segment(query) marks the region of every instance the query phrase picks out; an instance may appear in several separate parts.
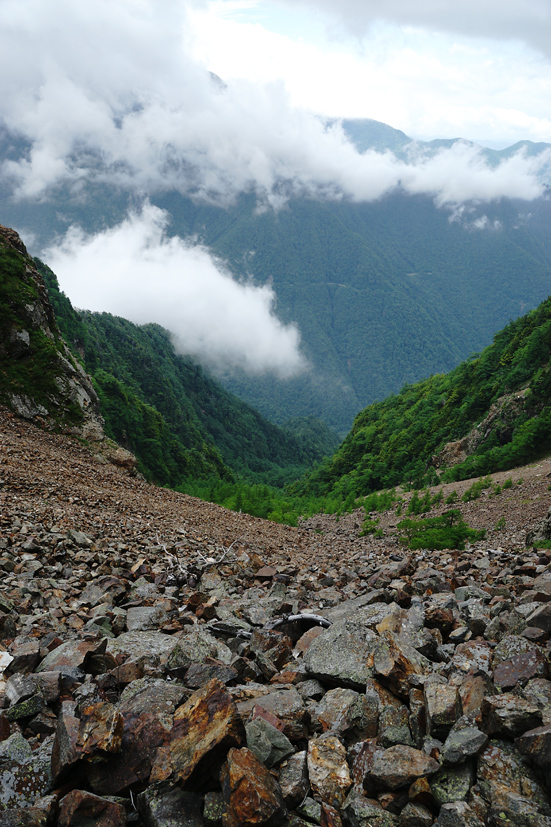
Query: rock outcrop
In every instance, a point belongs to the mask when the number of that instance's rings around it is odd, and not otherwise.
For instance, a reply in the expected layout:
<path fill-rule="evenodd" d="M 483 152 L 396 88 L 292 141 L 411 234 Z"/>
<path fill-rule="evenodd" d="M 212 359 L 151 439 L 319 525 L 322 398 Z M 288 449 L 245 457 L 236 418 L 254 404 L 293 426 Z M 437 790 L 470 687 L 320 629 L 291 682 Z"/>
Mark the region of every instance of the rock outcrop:
<path fill-rule="evenodd" d="M 45 285 L 22 241 L 15 231 L 0 225 L 0 399 L 20 416 L 50 424 L 92 440 L 103 440 L 103 423 L 100 413 L 99 401 L 90 378 L 70 352 L 59 331 Z"/>

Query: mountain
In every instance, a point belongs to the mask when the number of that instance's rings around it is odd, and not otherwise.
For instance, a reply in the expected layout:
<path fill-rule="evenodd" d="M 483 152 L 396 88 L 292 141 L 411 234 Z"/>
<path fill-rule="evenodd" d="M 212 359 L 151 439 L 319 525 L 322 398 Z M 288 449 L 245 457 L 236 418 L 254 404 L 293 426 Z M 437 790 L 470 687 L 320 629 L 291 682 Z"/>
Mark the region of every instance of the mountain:
<path fill-rule="evenodd" d="M 213 477 L 220 480 L 232 480 L 236 473 L 249 481 L 281 485 L 295 478 L 336 448 L 339 439 L 327 426 L 311 417 L 291 421 L 286 428 L 278 427 L 222 387 L 194 362 L 175 353 L 169 332 L 154 324 L 138 326 L 124 319 L 104 313 L 76 312 L 68 299 L 60 290 L 55 274 L 37 258 L 36 265 L 47 286 L 60 328 L 76 357 L 82 359 L 93 380 L 100 400 L 107 433 L 119 444 L 134 452 L 146 477 L 173 487 L 187 481 Z"/>
<path fill-rule="evenodd" d="M 357 416 L 351 431 L 333 457 L 295 486 L 295 492 L 302 495 L 356 497 L 401 484 L 409 487 L 470 478 L 505 470 L 541 459 L 551 451 L 551 296 L 534 310 L 511 322 L 495 336 L 492 344 L 445 375 L 436 375 L 418 383 L 407 386 L 398 394 L 369 406 Z"/>
<path fill-rule="evenodd" d="M 449 371 L 468 356 L 488 345 L 496 330 L 541 302 L 548 295 L 551 272 L 551 202 L 546 197 L 529 203 L 504 200 L 488 203 L 468 203 L 461 209 L 438 208 L 430 197 L 394 192 L 374 202 L 326 201 L 293 196 L 280 211 L 260 211 L 254 194 L 243 195 L 233 204 L 224 208 L 191 200 L 172 190 L 150 195 L 151 200 L 171 215 L 170 233 L 194 237 L 227 262 L 237 276 L 248 275 L 257 284 L 271 283 L 276 294 L 278 317 L 298 325 L 310 370 L 295 379 L 283 381 L 270 376 L 253 377 L 236 371 L 218 376 L 223 385 L 280 425 L 290 417 L 314 415 L 345 435 L 359 409 L 431 374 Z M 8 182 L 2 181 L 2 219 L 32 232 L 36 250 L 75 221 L 92 233 L 121 221 L 129 208 L 136 205 L 135 195 L 114 185 L 83 183 L 76 194 L 62 185 L 41 202 L 13 199 Z M 405 159 L 413 152 L 429 157 L 451 141 L 414 142 L 398 130 L 374 121 L 346 121 L 343 125 L 359 149 L 391 150 Z M 4 135 L 1 151 L 5 157 L 19 157 L 26 147 Z M 491 164 L 511 155 L 512 149 L 482 151 Z M 528 152 L 537 153 L 547 146 L 525 143 Z"/>

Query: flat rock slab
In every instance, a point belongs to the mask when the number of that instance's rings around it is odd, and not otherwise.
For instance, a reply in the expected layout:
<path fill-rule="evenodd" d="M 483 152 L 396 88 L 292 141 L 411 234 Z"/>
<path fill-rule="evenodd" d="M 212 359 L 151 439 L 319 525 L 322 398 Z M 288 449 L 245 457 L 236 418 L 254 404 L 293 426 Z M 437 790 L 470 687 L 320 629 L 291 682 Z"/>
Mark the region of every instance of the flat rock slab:
<path fill-rule="evenodd" d="M 140 657 L 146 657 L 148 661 L 158 658 L 166 658 L 177 644 L 176 638 L 158 631 L 131 631 L 121 634 L 117 637 L 108 641 L 106 651 L 116 657 L 122 656 L 126 659 L 134 659 Z"/>
<path fill-rule="evenodd" d="M 378 637 L 375 632 L 357 625 L 349 621 L 343 621 L 322 632 L 311 644 L 306 653 L 304 660 L 307 671 L 312 676 L 330 684 L 364 690 L 368 680 L 373 676 L 373 654 Z"/>

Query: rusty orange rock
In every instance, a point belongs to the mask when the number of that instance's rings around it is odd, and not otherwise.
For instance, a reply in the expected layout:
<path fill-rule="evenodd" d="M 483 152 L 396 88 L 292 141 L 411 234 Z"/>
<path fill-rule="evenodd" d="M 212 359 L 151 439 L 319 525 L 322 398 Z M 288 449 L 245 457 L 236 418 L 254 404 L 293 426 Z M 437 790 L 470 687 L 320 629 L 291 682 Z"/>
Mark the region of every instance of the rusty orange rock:
<path fill-rule="evenodd" d="M 226 761 L 222 769 L 221 776 L 222 789 L 227 810 L 223 822 L 225 827 L 251 827 L 256 824 L 265 827 L 275 827 L 286 818 L 287 812 L 278 783 L 264 766 L 248 748 L 239 749 L 231 748 Z"/>
<path fill-rule="evenodd" d="M 174 714 L 174 723 L 169 744 L 171 766 L 175 777 L 182 783 L 186 782 L 200 761 L 216 747 L 220 750 L 242 745 L 246 740 L 245 729 L 232 697 L 225 686 L 218 679 L 213 679 L 201 689 L 196 691 Z"/>

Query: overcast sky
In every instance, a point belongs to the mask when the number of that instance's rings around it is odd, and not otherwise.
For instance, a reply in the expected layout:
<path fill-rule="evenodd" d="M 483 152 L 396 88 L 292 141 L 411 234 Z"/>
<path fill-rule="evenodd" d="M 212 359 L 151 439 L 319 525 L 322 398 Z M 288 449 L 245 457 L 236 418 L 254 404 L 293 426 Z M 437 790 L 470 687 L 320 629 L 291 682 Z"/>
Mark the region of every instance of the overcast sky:
<path fill-rule="evenodd" d="M 458 137 L 504 146 L 522 139 L 551 142 L 551 0 L 336 0 L 216 0 L 196 9 L 194 16 L 195 52 L 226 80 L 241 78 L 283 82 L 294 104 L 327 116 L 379 119 L 417 138 Z"/>
<path fill-rule="evenodd" d="M 15 199 L 48 200 L 61 182 L 79 199 L 84 181 L 117 183 L 133 192 L 142 206 L 123 223 L 91 238 L 75 227 L 47 254 L 64 288 L 77 305 L 161 323 L 176 332 L 182 349 L 256 371 L 270 369 L 282 375 L 304 369 L 297 329 L 280 324 L 274 294 L 231 277 L 227 269 L 194 239 L 169 240 L 169 216 L 151 207 L 147 199 L 167 189 L 222 205 L 231 204 L 240 192 L 255 192 L 261 209 L 280 209 L 292 195 L 326 199 L 374 200 L 400 187 L 405 193 L 425 193 L 456 219 L 469 199 L 482 203 L 505 196 L 530 200 L 542 194 L 541 160 L 520 154 L 489 168 L 476 148 L 459 143 L 431 158 L 412 156 L 407 164 L 390 153 L 356 152 L 337 121 L 328 129 L 327 119 L 372 117 L 416 137 L 461 137 L 503 146 L 524 139 L 551 143 L 551 0 L 269 0 L 2 0 L 0 7 L 0 123 L 30 146 L 24 157 L 1 164 L 0 175 L 11 184 Z M 150 284 L 175 297 L 170 308 L 152 300 Z M 218 330 L 206 336 L 204 330 L 214 321 Z M 182 287 L 174 289 L 179 271 Z"/>

